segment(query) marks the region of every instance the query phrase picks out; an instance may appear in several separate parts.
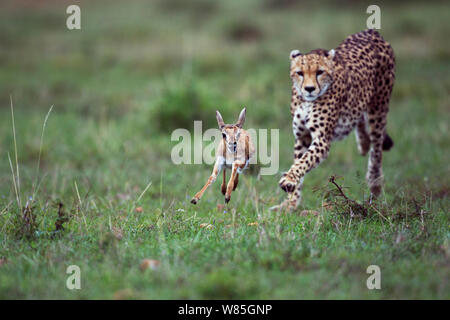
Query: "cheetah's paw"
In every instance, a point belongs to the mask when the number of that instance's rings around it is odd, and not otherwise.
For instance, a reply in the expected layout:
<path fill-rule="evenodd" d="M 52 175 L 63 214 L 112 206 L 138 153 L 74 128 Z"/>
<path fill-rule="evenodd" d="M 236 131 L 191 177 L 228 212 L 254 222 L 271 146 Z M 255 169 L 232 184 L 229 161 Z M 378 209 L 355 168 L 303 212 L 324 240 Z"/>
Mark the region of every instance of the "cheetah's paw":
<path fill-rule="evenodd" d="M 280 188 L 284 191 L 290 193 L 291 193 L 294 191 L 297 184 L 297 181 L 291 175 L 287 174 L 280 179 L 279 184 Z"/>

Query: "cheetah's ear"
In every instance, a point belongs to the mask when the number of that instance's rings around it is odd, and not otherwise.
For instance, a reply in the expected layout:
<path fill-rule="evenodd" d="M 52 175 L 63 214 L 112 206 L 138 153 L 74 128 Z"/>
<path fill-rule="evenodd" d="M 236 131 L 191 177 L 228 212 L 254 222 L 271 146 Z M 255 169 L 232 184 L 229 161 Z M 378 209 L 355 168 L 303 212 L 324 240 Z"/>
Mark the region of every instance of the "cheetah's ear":
<path fill-rule="evenodd" d="M 332 49 L 328 51 L 328 56 L 332 59 L 333 59 L 335 55 L 335 51 L 336 50 Z"/>
<path fill-rule="evenodd" d="M 216 117 L 218 124 L 219 128 L 221 129 L 225 126 L 222 116 L 219 111 L 216 111 Z"/>
<path fill-rule="evenodd" d="M 290 58 L 291 60 L 295 58 L 300 55 L 301 55 L 300 51 L 298 50 L 292 50 L 290 54 Z"/>

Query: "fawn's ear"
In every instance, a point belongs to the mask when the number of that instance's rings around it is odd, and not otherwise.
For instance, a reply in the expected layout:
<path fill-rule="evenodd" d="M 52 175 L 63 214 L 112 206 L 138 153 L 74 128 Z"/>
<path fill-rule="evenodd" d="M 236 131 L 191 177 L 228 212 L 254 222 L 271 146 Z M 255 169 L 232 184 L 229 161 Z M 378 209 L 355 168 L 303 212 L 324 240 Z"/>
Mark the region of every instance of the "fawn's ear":
<path fill-rule="evenodd" d="M 216 117 L 218 124 L 219 128 L 221 129 L 225 126 L 222 116 L 219 111 L 216 111 Z"/>
<path fill-rule="evenodd" d="M 246 113 L 246 108 L 243 108 L 239 116 L 238 120 L 236 124 L 238 127 L 242 128 L 243 125 L 245 121 Z"/>

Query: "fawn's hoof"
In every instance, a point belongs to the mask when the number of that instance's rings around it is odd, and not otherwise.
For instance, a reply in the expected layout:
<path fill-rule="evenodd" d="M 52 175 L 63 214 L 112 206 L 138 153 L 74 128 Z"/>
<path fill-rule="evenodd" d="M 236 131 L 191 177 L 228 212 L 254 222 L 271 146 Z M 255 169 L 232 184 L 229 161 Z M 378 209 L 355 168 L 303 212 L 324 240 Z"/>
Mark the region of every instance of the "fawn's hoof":
<path fill-rule="evenodd" d="M 196 203 L 197 205 L 198 199 L 194 198 L 193 198 L 192 199 L 190 202 L 195 205 Z"/>
<path fill-rule="evenodd" d="M 226 196 L 225 199 L 225 203 L 228 203 L 230 200 L 230 196 Z"/>

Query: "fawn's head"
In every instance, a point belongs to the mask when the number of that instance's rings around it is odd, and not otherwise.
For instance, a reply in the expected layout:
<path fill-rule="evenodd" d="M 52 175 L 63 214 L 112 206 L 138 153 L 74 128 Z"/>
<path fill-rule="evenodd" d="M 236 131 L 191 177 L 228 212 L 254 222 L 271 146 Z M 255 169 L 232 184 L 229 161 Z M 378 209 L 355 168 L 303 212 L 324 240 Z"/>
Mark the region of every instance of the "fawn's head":
<path fill-rule="evenodd" d="M 216 111 L 216 118 L 220 129 L 222 133 L 222 137 L 229 152 L 236 153 L 237 150 L 237 146 L 241 132 L 242 127 L 245 121 L 246 112 L 246 108 L 243 108 L 239 116 L 238 120 L 236 124 L 225 124 L 221 115 L 219 111 Z"/>

